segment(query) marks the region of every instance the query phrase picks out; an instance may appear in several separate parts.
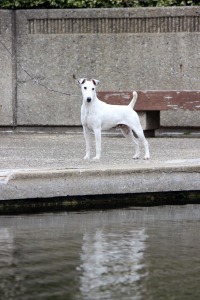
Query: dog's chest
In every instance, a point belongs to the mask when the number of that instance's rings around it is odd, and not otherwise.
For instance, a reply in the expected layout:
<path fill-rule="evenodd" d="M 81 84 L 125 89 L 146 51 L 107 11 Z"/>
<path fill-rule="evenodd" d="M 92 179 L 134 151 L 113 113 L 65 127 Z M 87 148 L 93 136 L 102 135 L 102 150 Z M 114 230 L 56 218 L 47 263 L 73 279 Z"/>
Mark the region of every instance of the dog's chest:
<path fill-rule="evenodd" d="M 96 118 L 96 114 L 94 109 L 88 108 L 83 106 L 81 112 L 81 117 L 82 125 L 86 126 L 90 128 L 94 128 L 93 127 L 95 123 Z"/>

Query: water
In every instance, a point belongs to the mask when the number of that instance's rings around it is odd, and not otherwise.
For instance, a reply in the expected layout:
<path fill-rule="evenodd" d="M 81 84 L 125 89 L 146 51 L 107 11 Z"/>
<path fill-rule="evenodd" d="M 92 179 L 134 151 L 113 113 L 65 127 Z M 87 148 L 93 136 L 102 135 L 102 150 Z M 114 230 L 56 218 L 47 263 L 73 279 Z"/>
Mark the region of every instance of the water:
<path fill-rule="evenodd" d="M 87 300 L 106 299 L 164 300 L 168 299 L 172 300 L 199 299 L 200 291 L 199 277 L 200 271 L 200 205 L 189 205 L 185 206 L 168 206 L 144 208 L 133 208 L 116 210 L 75 213 L 63 213 L 0 217 L 0 299 L 18 300 L 43 299 L 59 299 L 72 300 L 83 299 Z"/>

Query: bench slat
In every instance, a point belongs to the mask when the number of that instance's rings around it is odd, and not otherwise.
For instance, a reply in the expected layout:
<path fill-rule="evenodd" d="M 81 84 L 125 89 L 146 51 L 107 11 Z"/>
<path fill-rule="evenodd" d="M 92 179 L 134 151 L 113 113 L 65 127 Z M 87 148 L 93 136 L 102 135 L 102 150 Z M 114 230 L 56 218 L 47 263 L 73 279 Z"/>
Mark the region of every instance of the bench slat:
<path fill-rule="evenodd" d="M 151 111 L 174 110 L 181 109 L 185 110 L 196 111 L 200 110 L 200 91 L 138 91 L 138 98 L 134 109 L 138 111 Z M 97 93 L 99 99 L 109 104 L 125 105 L 129 104 L 132 98 L 132 92 L 126 91 L 115 92 L 107 91 L 101 91 Z"/>

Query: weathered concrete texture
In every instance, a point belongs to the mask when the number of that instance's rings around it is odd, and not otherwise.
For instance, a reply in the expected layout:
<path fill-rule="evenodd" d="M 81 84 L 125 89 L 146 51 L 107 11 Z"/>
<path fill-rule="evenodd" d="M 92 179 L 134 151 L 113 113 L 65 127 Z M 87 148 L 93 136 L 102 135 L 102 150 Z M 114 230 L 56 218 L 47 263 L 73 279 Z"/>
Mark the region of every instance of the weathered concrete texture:
<path fill-rule="evenodd" d="M 112 167 L 98 167 L 93 170 L 82 169 L 54 170 L 21 170 L 5 173 L 6 180 L 7 184 L 1 185 L 1 200 L 14 199 L 45 198 L 68 196 L 93 195 L 134 193 L 178 191 L 197 190 L 199 189 L 200 176 L 200 160 L 198 160 L 199 166 L 188 164 L 183 164 L 183 166 L 172 166 L 166 165 L 163 167 L 156 168 L 151 166 L 134 170 L 131 168 L 120 166 L 116 168 Z"/>
<path fill-rule="evenodd" d="M 186 127 L 200 127 L 200 112 L 198 111 L 192 111 L 184 110 L 180 109 L 182 110 L 163 111 L 160 112 L 160 125 L 168 127 L 167 126 L 171 127 L 175 126 Z"/>
<path fill-rule="evenodd" d="M 4 47 L 3 44 L 7 47 L 11 54 L 14 55 L 13 42 L 13 15 L 12 11 L 8 11 L 0 10 L 0 40 L 4 43 L 0 43 L 0 125 L 13 125 L 14 122 L 13 117 L 13 108 L 14 103 L 15 91 L 16 84 L 15 79 L 14 60 L 12 60 L 12 57 Z"/>
<path fill-rule="evenodd" d="M 78 74 L 77 67 L 74 71 L 74 65 L 78 63 L 77 55 L 77 51 L 81 51 L 86 45 L 80 46 L 81 42 L 77 42 L 77 37 L 72 35 L 54 34 L 29 34 L 27 23 L 29 19 L 44 19 L 65 17 L 67 11 L 36 10 L 38 11 L 17 11 L 18 37 L 18 60 L 28 72 L 43 84 L 49 88 L 60 91 L 74 92 L 76 84 L 74 73 Z M 20 69 L 18 69 L 18 77 L 20 82 L 18 84 L 18 125 L 80 125 L 80 107 L 82 100 L 80 95 L 80 91 L 76 91 L 77 97 L 72 97 L 52 92 L 34 83 L 28 75 Z"/>
<path fill-rule="evenodd" d="M 51 134 L 13 134 L 9 135 L 1 135 L 0 154 L 0 200 L 20 199 L 43 198 L 68 196 L 118 194 L 159 192 L 180 191 L 192 191 L 199 190 L 200 176 L 200 156 L 199 152 L 200 144 L 200 139 L 148 139 L 151 151 L 151 161 L 146 161 L 140 160 L 136 161 L 132 159 L 133 153 L 133 147 L 126 139 L 106 136 L 103 137 L 103 156 L 99 163 L 92 160 L 88 161 L 83 160 L 85 144 L 82 135 L 78 134 L 69 134 L 65 135 Z"/>
<path fill-rule="evenodd" d="M 116 9 L 58 10 L 25 10 L 16 12 L 17 30 L 17 58 L 21 65 L 32 75 L 43 84 L 56 90 L 71 92 L 77 96 L 72 97 L 52 92 L 34 83 L 25 72 L 18 68 L 18 113 L 17 117 L 18 125 L 80 125 L 80 119 L 79 109 L 81 102 L 80 90 L 75 83 L 75 78 L 84 77 L 100 79 L 99 90 L 166 90 L 199 90 L 200 34 L 200 7 L 188 7 L 174 8 Z"/>
<path fill-rule="evenodd" d="M 200 138 L 200 130 L 199 128 L 195 128 L 189 127 L 190 128 L 184 127 L 179 128 L 173 127 L 162 127 L 156 130 L 155 131 L 155 137 L 175 137 L 196 138 Z"/>

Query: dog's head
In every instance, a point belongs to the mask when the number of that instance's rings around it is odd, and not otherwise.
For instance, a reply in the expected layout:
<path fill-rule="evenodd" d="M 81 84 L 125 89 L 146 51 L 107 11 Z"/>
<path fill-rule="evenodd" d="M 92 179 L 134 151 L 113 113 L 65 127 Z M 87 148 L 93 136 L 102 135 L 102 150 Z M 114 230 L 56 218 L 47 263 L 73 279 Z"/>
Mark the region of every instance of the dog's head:
<path fill-rule="evenodd" d="M 77 82 L 81 87 L 82 94 L 83 96 L 83 100 L 88 103 L 89 103 L 95 100 L 96 96 L 96 87 L 99 83 L 99 80 L 94 79 L 88 80 L 85 78 L 80 78 L 82 79 L 78 79 Z"/>

